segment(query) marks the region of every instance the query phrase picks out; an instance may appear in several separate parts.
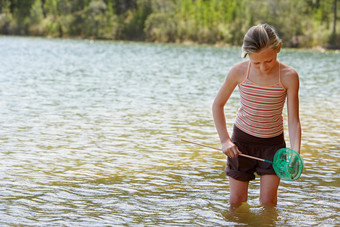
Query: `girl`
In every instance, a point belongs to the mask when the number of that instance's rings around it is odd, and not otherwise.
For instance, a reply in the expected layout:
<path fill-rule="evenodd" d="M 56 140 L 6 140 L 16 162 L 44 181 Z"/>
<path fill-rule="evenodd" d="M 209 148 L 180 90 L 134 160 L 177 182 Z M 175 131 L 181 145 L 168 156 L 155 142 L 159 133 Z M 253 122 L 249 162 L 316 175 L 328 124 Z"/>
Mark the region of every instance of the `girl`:
<path fill-rule="evenodd" d="M 220 138 L 223 153 L 228 156 L 228 162 L 226 170 L 230 185 L 230 204 L 238 204 L 247 201 L 249 181 L 255 179 L 255 171 L 260 177 L 260 201 L 262 205 L 277 205 L 277 192 L 280 180 L 273 169 L 271 164 L 249 159 L 238 155 L 243 153 L 269 160 L 273 160 L 276 150 L 286 147 L 283 132 L 283 122 L 282 111 L 286 97 L 287 99 L 288 127 L 290 142 L 292 149 L 300 153 L 301 131 L 299 116 L 299 103 L 298 98 L 299 82 L 298 75 L 295 70 L 277 61 L 277 55 L 280 51 L 281 41 L 273 28 L 266 24 L 260 24 L 249 29 L 244 38 L 242 49 L 242 58 L 249 56 L 249 60 L 239 63 L 232 67 L 214 101 L 212 109 L 216 128 Z M 234 124 L 232 138 L 228 134 L 224 112 L 224 107 L 237 84 L 240 92 L 240 106 Z"/>

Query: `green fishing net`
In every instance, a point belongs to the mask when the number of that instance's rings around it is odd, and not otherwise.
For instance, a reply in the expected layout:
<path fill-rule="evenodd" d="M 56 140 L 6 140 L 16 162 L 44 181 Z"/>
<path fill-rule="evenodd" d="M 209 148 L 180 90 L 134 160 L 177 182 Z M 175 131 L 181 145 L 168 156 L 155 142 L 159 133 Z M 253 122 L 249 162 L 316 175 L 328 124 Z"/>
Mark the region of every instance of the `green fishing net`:
<path fill-rule="evenodd" d="M 293 150 L 288 148 L 282 148 L 277 151 L 274 157 L 273 163 L 273 167 L 276 173 L 282 180 L 293 181 L 299 178 L 303 170 L 304 165 L 301 157 L 300 154 Z"/>

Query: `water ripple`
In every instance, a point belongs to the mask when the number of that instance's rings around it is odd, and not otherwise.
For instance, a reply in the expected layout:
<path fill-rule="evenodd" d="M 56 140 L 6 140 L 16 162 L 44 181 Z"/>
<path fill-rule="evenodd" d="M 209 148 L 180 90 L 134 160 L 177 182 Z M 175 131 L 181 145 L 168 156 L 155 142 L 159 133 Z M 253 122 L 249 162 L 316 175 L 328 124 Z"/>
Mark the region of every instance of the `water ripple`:
<path fill-rule="evenodd" d="M 68 40 L 9 37 L 0 37 L 1 56 L 0 77 L 0 170 L 0 223 L 4 225 L 63 225 L 67 226 L 140 225 L 190 226 L 263 225 L 295 226 L 324 225 L 333 225 L 340 222 L 339 160 L 340 128 L 338 101 L 340 97 L 338 69 L 339 54 L 332 52 L 321 53 L 313 51 L 284 50 L 280 55 L 282 61 L 295 67 L 301 77 L 301 119 L 303 130 L 302 153 L 305 163 L 305 170 L 297 182 L 282 182 L 279 191 L 279 205 L 270 210 L 259 206 L 259 181 L 250 182 L 249 202 L 234 210 L 228 206 L 229 186 L 224 171 L 226 163 L 224 156 L 216 151 L 178 142 L 181 137 L 219 147 L 211 112 L 211 103 L 227 72 L 234 63 L 238 62 L 239 48 L 225 48 L 138 43 Z M 233 118 L 238 107 L 237 90 L 230 100 L 230 108 L 226 109 L 228 129 L 232 127 Z"/>

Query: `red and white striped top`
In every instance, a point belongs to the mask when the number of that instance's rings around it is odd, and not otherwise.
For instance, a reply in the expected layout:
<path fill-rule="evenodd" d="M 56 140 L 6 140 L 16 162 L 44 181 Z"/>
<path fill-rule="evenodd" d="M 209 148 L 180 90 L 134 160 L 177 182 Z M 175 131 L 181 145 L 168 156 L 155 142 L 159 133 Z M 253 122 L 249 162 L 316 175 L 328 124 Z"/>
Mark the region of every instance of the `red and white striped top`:
<path fill-rule="evenodd" d="M 280 73 L 280 62 L 279 65 L 279 82 L 270 86 L 260 86 L 249 80 L 250 63 L 249 63 L 247 75 L 244 81 L 238 85 L 239 89 L 241 105 L 236 116 L 235 125 L 243 131 L 251 135 L 262 138 L 269 138 L 277 136 L 283 133 L 283 121 L 282 112 L 287 93 L 281 82 Z"/>

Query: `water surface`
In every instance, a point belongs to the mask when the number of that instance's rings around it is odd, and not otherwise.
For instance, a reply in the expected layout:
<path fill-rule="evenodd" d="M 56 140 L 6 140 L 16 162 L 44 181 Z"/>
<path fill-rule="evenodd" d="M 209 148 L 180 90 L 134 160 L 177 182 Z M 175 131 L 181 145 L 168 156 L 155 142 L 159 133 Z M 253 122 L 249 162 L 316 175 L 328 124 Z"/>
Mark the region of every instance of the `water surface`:
<path fill-rule="evenodd" d="M 5 225 L 32 225 L 101 226 L 105 225 L 220 226 L 243 224 L 258 225 L 268 225 L 315 226 L 340 224 L 340 123 L 339 106 L 340 96 L 339 53 L 296 50 L 283 50 L 279 56 L 280 61 L 295 68 L 300 76 L 300 111 L 303 130 L 302 153 L 305 164 L 305 169 L 300 179 L 294 182 L 282 182 L 279 189 L 278 205 L 274 208 L 264 208 L 259 205 L 259 179 L 250 183 L 249 202 L 236 209 L 230 209 L 228 204 L 229 186 L 224 171 L 226 161 L 224 156 L 214 150 L 181 143 L 178 139 L 183 138 L 219 147 L 219 142 L 212 118 L 211 104 L 229 69 L 240 60 L 240 48 L 171 45 L 140 43 L 7 37 L 0 37 L 0 201 L 0 224 Z M 231 98 L 226 112 L 228 127 L 231 131 L 239 100 L 237 90 Z"/>

